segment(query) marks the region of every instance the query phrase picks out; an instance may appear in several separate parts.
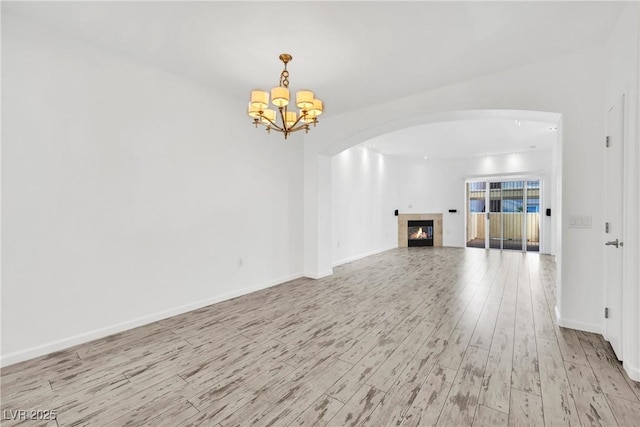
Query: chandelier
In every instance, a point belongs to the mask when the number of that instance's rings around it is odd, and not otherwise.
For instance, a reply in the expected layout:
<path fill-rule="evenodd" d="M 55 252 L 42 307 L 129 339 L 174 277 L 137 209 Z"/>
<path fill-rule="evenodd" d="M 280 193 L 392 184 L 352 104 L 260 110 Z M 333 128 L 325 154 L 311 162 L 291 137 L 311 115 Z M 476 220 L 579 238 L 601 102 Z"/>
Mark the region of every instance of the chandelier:
<path fill-rule="evenodd" d="M 300 111 L 289 111 L 289 73 L 286 65 L 293 59 L 290 54 L 283 53 L 278 57 L 284 64 L 284 69 L 280 76 L 279 86 L 271 88 L 271 103 L 279 110 L 268 109 L 269 103 L 269 93 L 261 90 L 251 90 L 251 98 L 248 108 L 248 115 L 253 118 L 253 122 L 256 128 L 259 124 L 266 127 L 267 132 L 274 130 L 283 133 L 286 140 L 290 133 L 304 130 L 307 134 L 312 123 L 314 127 L 318 122 L 317 117 L 323 113 L 323 104 L 321 100 L 315 98 L 313 92 L 308 90 L 301 90 L 297 92 L 295 105 Z"/>

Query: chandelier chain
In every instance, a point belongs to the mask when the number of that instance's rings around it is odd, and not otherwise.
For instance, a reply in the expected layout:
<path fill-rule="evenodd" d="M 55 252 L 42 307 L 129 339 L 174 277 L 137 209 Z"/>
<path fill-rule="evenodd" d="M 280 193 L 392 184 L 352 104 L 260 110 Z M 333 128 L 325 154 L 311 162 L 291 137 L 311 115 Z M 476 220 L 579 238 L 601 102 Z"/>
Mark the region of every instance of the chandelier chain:
<path fill-rule="evenodd" d="M 289 84 L 289 79 L 288 81 L 289 73 L 286 68 L 286 64 L 285 63 L 285 68 L 282 72 L 280 78 L 280 86 L 282 86 L 288 88 Z"/>

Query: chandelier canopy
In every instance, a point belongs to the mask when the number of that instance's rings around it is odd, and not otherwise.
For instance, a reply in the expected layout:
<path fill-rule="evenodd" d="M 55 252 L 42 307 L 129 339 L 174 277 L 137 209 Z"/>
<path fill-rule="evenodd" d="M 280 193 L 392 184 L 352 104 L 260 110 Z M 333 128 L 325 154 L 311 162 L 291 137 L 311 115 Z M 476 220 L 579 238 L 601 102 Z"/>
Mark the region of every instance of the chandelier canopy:
<path fill-rule="evenodd" d="M 278 57 L 285 65 L 280 77 L 279 85 L 271 89 L 271 102 L 278 110 L 268 109 L 269 103 L 269 93 L 261 90 L 251 90 L 251 98 L 248 108 L 248 115 L 253 118 L 253 123 L 257 129 L 259 123 L 266 127 L 267 132 L 274 130 L 283 133 L 286 140 L 290 133 L 302 130 L 307 134 L 312 123 L 314 127 L 318 122 L 317 117 L 323 113 L 323 104 L 321 100 L 315 98 L 314 93 L 309 90 L 301 90 L 296 93 L 295 105 L 300 111 L 289 111 L 289 73 L 286 65 L 293 59 L 290 54 L 283 53 Z"/>

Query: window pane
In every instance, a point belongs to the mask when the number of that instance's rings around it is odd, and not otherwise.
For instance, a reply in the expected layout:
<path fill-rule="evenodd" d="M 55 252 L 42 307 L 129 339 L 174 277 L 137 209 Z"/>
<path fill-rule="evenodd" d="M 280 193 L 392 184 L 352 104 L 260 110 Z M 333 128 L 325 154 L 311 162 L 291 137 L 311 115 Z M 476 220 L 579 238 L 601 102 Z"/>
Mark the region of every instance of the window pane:
<path fill-rule="evenodd" d="M 504 200 L 503 201 L 503 212 L 511 212 L 509 213 L 518 212 L 523 212 L 523 204 L 522 199 L 506 199 Z"/>
<path fill-rule="evenodd" d="M 483 199 L 471 199 L 470 202 L 470 212 L 475 213 L 485 212 L 485 200 Z"/>
<path fill-rule="evenodd" d="M 519 190 L 523 189 L 524 185 L 524 181 L 504 181 L 506 182 L 498 183 L 502 185 L 499 187 L 503 190 Z"/>
<path fill-rule="evenodd" d="M 527 212 L 532 213 L 539 213 L 539 198 L 528 198 L 527 203 Z"/>

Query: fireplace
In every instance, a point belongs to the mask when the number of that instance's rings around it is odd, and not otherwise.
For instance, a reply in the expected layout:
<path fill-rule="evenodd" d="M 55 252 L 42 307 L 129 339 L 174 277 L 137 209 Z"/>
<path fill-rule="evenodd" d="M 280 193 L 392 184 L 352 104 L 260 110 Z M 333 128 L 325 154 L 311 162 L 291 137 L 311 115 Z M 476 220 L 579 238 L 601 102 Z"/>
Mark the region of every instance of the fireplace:
<path fill-rule="evenodd" d="M 427 244 L 433 247 L 443 247 L 443 213 L 416 213 L 406 214 L 400 213 L 398 216 L 398 247 L 403 248 L 408 247 L 410 242 L 416 243 L 416 239 L 411 240 L 409 232 L 409 226 L 414 227 L 417 225 L 418 229 L 412 229 L 412 234 L 420 231 L 421 226 L 423 231 L 426 235 L 431 234 L 431 243 L 426 243 L 427 239 L 417 239 L 419 244 Z M 432 226 L 430 234 L 428 229 L 424 229 L 429 226 Z M 429 237 L 421 234 L 421 237 Z"/>
<path fill-rule="evenodd" d="M 427 246 L 433 246 L 434 231 L 433 220 L 409 220 L 407 229 L 408 247 Z"/>

